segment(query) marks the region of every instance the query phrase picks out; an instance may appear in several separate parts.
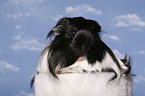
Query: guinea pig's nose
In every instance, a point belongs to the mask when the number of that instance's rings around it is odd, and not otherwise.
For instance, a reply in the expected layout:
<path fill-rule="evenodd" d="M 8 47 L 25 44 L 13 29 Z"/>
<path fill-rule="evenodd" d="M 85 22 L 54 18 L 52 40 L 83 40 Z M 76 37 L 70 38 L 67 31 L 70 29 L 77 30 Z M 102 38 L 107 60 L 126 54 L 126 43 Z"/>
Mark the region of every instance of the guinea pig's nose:
<path fill-rule="evenodd" d="M 84 30 L 79 30 L 81 31 L 78 31 L 75 37 L 75 39 L 76 45 L 77 45 L 83 48 L 83 49 L 87 49 L 92 43 L 93 42 L 93 38 L 92 34 L 88 31 Z"/>

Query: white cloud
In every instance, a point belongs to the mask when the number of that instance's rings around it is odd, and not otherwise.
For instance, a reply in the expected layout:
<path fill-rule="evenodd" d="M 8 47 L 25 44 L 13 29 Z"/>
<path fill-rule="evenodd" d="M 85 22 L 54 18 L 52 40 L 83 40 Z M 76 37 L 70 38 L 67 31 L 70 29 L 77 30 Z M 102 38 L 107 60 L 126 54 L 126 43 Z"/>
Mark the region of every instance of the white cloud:
<path fill-rule="evenodd" d="M 110 40 L 110 39 L 118 41 L 122 41 L 122 39 L 121 39 L 116 35 L 104 34 L 103 36 L 102 34 L 102 39 L 106 40 Z"/>
<path fill-rule="evenodd" d="M 15 14 L 6 14 L 7 19 L 8 18 L 11 18 L 16 19 L 20 17 L 23 17 L 23 13 L 17 13 Z"/>
<path fill-rule="evenodd" d="M 6 14 L 6 18 L 7 18 L 17 19 L 25 16 L 29 17 L 27 16 L 31 16 L 31 13 L 27 12 L 21 13 L 23 12 L 18 12 L 20 13 L 10 14 Z"/>
<path fill-rule="evenodd" d="M 7 70 L 14 72 L 18 72 L 20 69 L 20 68 L 15 66 L 11 64 L 6 61 L 1 60 L 0 63 L 0 73 L 2 73 L 6 71 Z"/>
<path fill-rule="evenodd" d="M 23 91 L 19 91 L 21 92 L 19 93 L 11 96 L 35 96 L 34 93 L 28 93 Z"/>
<path fill-rule="evenodd" d="M 124 56 L 124 54 L 120 53 L 119 50 L 115 49 L 113 51 L 115 55 L 119 57 L 119 58 L 123 58 Z"/>
<path fill-rule="evenodd" d="M 18 17 L 18 15 L 12 15 L 13 20 L 14 19 L 17 19 Z"/>
<path fill-rule="evenodd" d="M 18 14 L 21 18 L 23 15 L 23 13 L 18 13 Z"/>
<path fill-rule="evenodd" d="M 42 3 L 46 1 L 47 0 L 36 0 L 39 2 L 37 3 Z"/>
<path fill-rule="evenodd" d="M 15 28 L 17 29 L 21 29 L 23 27 L 20 25 L 16 25 Z"/>
<path fill-rule="evenodd" d="M 58 21 L 60 18 L 63 18 L 63 15 L 59 14 L 61 15 L 57 15 L 54 17 L 53 18 L 54 21 Z"/>
<path fill-rule="evenodd" d="M 131 28 L 130 31 L 138 31 L 138 32 L 143 30 L 139 28 Z"/>
<path fill-rule="evenodd" d="M 80 15 L 89 14 L 90 13 L 96 15 L 101 15 L 102 13 L 103 12 L 99 10 L 95 10 L 97 9 L 90 7 L 92 6 L 86 5 L 81 5 L 83 6 L 77 5 L 79 6 L 75 6 L 74 8 L 70 6 L 65 9 L 66 14 L 77 15 L 77 16 Z"/>
<path fill-rule="evenodd" d="M 138 55 L 136 54 L 141 55 L 145 54 L 145 51 L 143 50 L 139 50 L 141 51 L 137 51 L 130 54 L 134 55 Z"/>
<path fill-rule="evenodd" d="M 22 38 L 22 34 L 20 34 L 16 36 L 13 38 L 17 41 L 12 47 L 11 45 L 11 49 L 15 50 L 19 50 L 23 49 L 33 51 L 40 51 L 46 46 L 43 44 L 39 43 L 37 39 L 32 37 L 27 36 L 23 37 Z"/>
<path fill-rule="evenodd" d="M 8 1 L 12 4 L 16 4 L 17 5 L 21 3 L 32 3 L 36 0 L 10 0 Z"/>
<path fill-rule="evenodd" d="M 9 3 L 12 4 L 18 5 L 21 4 L 28 4 L 41 3 L 45 2 L 47 0 L 9 0 Z"/>
<path fill-rule="evenodd" d="M 29 13 L 25 13 L 25 16 L 31 16 L 31 14 Z"/>
<path fill-rule="evenodd" d="M 116 35 L 108 35 L 109 38 L 113 40 L 117 40 L 120 41 L 121 39 Z"/>
<path fill-rule="evenodd" d="M 15 14 L 13 15 L 11 14 L 6 14 L 6 18 L 10 18 L 17 19 L 19 17 Z"/>
<path fill-rule="evenodd" d="M 115 26 L 122 27 L 134 26 L 145 27 L 145 21 L 144 21 L 136 14 L 126 14 L 128 15 L 123 15 L 119 16 L 114 19 L 115 25 Z"/>
<path fill-rule="evenodd" d="M 16 36 L 15 35 L 14 40 L 20 40 L 22 38 L 22 34 L 20 34 Z"/>
<path fill-rule="evenodd" d="M 137 75 L 134 79 L 134 82 L 138 83 L 145 82 L 145 77 L 141 75 Z"/>

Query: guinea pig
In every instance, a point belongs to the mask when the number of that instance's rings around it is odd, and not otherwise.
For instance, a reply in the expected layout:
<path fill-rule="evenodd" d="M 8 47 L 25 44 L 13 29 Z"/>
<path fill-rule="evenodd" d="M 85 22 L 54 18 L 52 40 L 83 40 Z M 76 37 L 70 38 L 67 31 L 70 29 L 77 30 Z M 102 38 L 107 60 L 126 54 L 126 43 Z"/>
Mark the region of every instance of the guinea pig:
<path fill-rule="evenodd" d="M 37 67 L 38 73 L 35 77 L 35 92 L 36 96 L 132 96 L 132 80 L 130 72 L 131 70 L 130 64 L 130 60 L 127 60 L 126 56 L 122 60 L 118 58 L 106 44 L 100 39 L 100 34 L 102 30 L 100 25 L 96 21 L 88 19 L 81 17 L 76 17 L 72 18 L 66 17 L 59 20 L 58 22 L 47 35 L 48 38 L 52 38 L 52 40 L 48 46 L 43 50 L 39 60 L 38 69 Z"/>

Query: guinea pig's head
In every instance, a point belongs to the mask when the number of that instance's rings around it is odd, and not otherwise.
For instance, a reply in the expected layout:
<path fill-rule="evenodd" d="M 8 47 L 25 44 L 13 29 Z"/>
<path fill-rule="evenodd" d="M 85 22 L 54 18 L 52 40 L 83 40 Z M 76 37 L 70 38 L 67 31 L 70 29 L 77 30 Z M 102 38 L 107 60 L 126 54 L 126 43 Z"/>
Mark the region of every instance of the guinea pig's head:
<path fill-rule="evenodd" d="M 89 53 L 88 52 L 92 47 L 98 39 L 100 39 L 99 33 L 101 32 L 101 27 L 96 21 L 83 18 L 84 17 L 76 17 L 72 18 L 63 18 L 60 20 L 58 22 L 54 28 L 49 32 L 47 37 L 50 38 L 48 37 L 54 36 L 54 37 L 49 47 L 50 51 L 49 52 L 50 58 L 48 58 L 49 68 L 50 66 L 50 71 L 54 76 L 55 71 L 52 69 L 55 69 L 59 64 L 59 67 L 64 67 L 72 65 L 80 56 L 85 56 Z"/>
<path fill-rule="evenodd" d="M 69 49 L 75 52 L 75 53 L 80 55 L 81 56 L 86 55 L 87 50 L 90 49 L 90 48 L 95 41 L 100 38 L 99 36 L 99 32 L 101 32 L 101 26 L 95 21 L 86 19 L 82 17 L 77 17 L 73 18 L 62 18 L 61 21 L 60 19 L 56 25 L 51 31 L 48 35 L 49 38 L 53 33 L 55 36 L 54 41 L 58 43 L 58 45 L 65 46 L 63 47 L 68 46 L 71 48 Z"/>

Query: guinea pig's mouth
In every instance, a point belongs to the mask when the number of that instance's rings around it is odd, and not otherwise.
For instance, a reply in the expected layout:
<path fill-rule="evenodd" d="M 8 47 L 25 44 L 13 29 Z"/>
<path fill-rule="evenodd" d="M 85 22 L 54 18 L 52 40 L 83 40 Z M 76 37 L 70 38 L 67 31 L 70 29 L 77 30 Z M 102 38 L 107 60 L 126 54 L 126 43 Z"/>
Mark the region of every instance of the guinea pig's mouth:
<path fill-rule="evenodd" d="M 91 47 L 81 46 L 73 46 L 72 48 L 74 53 L 80 56 L 86 56 L 88 51 L 89 49 L 90 51 Z"/>

